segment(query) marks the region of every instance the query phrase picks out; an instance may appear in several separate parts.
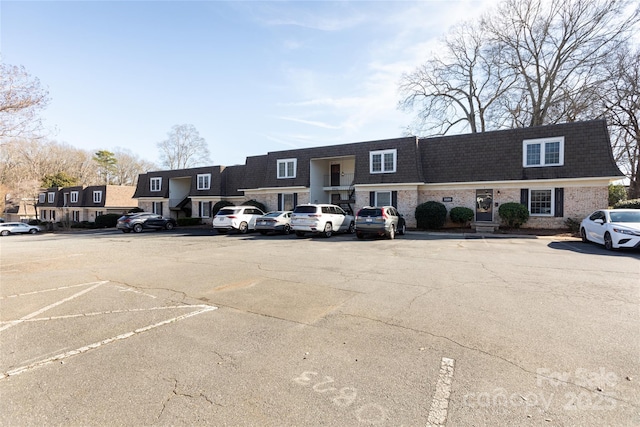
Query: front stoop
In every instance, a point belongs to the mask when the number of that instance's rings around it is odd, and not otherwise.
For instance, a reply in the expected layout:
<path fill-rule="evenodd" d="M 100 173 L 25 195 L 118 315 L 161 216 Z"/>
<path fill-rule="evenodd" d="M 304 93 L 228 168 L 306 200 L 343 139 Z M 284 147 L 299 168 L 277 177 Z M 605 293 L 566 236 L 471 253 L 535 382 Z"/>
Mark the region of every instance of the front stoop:
<path fill-rule="evenodd" d="M 482 221 L 480 222 L 473 222 L 472 221 L 471 226 L 475 229 L 476 233 L 493 233 L 499 228 L 500 224 L 497 222 Z"/>

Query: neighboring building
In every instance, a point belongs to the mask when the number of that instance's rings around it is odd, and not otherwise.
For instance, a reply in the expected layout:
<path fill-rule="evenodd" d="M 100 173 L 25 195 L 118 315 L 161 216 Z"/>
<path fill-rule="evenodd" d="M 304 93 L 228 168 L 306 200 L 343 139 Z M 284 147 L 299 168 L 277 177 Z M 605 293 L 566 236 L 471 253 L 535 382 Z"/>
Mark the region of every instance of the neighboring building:
<path fill-rule="evenodd" d="M 97 216 L 110 213 L 121 214 L 137 207 L 137 202 L 133 197 L 136 187 L 132 186 L 99 185 L 97 186 L 78 186 L 46 189 L 40 192 L 37 207 L 40 220 L 45 221 L 56 222 L 67 220 L 74 222 L 80 222 L 85 221 L 94 222 Z"/>
<path fill-rule="evenodd" d="M 140 175 L 135 195 L 141 208 L 166 215 L 202 217 L 205 222 L 211 223 L 211 206 L 222 199 L 237 204 L 253 199 L 265 204 L 269 210 L 290 209 L 300 203 L 334 203 L 353 213 L 365 205 L 394 205 L 405 217 L 410 228 L 416 225 L 414 213 L 418 204 L 432 200 L 442 202 L 449 209 L 458 206 L 471 207 L 476 213 L 476 223 L 496 226 L 499 222 L 497 208 L 504 202 L 524 203 L 532 214 L 527 226 L 537 228 L 562 228 L 567 218 L 582 218 L 595 209 L 606 207 L 608 202 L 608 184 L 623 177 L 613 158 L 605 121 L 588 121 L 546 126 L 430 138 L 409 137 L 275 152 L 247 158 L 245 164 L 231 167 L 215 166 L 180 170 L 151 172 Z"/>
<path fill-rule="evenodd" d="M 1 217 L 7 222 L 28 222 L 28 221 L 36 218 L 35 200 L 32 198 L 23 198 L 19 200 L 13 200 L 7 203 L 4 211 Z"/>

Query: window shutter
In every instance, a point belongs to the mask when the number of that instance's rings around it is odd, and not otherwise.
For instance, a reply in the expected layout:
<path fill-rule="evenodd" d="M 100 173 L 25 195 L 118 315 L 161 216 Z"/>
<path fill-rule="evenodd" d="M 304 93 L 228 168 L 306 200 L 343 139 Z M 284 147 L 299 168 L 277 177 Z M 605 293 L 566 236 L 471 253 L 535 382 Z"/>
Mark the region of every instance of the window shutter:
<path fill-rule="evenodd" d="M 398 208 L 397 204 L 397 191 L 392 191 L 391 197 L 392 201 L 392 206 L 396 208 L 396 209 Z"/>
<path fill-rule="evenodd" d="M 277 209 L 279 210 L 283 210 L 283 206 L 282 201 L 283 197 L 282 193 L 278 193 L 277 196 Z"/>
<path fill-rule="evenodd" d="M 375 206 L 375 191 L 374 193 L 373 191 L 369 193 L 369 206 Z"/>
<path fill-rule="evenodd" d="M 563 208 L 564 202 L 563 197 L 564 199 L 564 188 L 555 188 L 555 209 L 554 216 L 557 217 L 563 217 L 564 215 Z"/>
<path fill-rule="evenodd" d="M 528 209 L 528 199 L 529 193 L 528 189 L 521 189 L 521 199 L 520 203 L 527 207 Z"/>
<path fill-rule="evenodd" d="M 298 202 L 298 200 L 297 193 L 293 193 L 293 207 L 297 206 Z"/>

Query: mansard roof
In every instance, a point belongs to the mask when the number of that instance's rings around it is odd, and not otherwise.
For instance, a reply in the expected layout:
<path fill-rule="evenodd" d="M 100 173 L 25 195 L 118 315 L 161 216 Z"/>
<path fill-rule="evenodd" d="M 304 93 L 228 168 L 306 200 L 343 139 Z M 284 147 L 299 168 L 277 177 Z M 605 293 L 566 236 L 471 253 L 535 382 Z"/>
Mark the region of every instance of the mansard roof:
<path fill-rule="evenodd" d="M 591 121 L 523 128 L 430 138 L 423 138 L 419 140 L 425 183 L 445 183 L 470 182 L 581 178 L 590 177 L 614 177 L 622 175 L 613 158 L 607 126 L 604 120 Z M 564 162 L 563 166 L 523 167 L 523 141 L 533 139 L 564 137 Z"/>

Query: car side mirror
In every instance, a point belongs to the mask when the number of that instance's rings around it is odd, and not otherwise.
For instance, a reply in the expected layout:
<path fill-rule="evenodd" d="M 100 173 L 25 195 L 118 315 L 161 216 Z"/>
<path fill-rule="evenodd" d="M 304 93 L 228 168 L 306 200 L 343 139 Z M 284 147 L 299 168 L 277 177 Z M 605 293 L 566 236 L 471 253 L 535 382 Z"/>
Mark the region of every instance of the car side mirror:
<path fill-rule="evenodd" d="M 604 220 L 602 219 L 595 219 L 594 222 L 595 223 L 602 225 L 604 224 Z"/>

